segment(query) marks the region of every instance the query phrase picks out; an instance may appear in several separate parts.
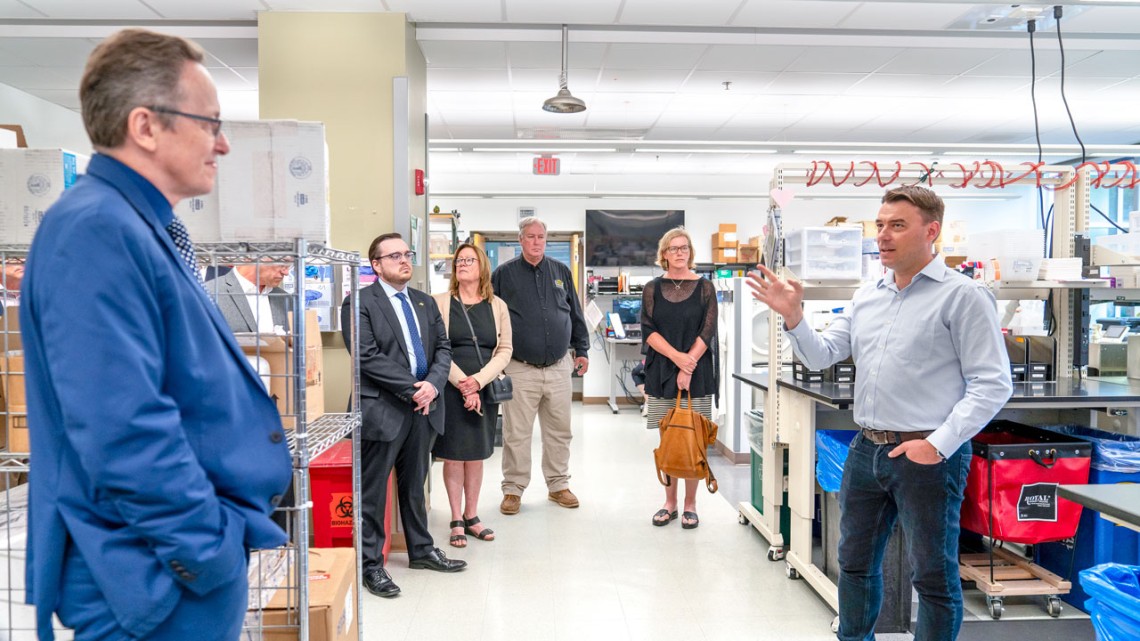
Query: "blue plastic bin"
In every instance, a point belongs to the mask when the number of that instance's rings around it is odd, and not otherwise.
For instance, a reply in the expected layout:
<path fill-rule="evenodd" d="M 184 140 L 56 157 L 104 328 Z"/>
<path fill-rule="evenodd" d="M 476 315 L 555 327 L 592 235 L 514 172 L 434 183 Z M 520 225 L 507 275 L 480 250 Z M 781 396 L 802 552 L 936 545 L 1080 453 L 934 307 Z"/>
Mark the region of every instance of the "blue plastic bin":
<path fill-rule="evenodd" d="M 1100 564 L 1111 563 L 1140 566 L 1140 533 L 1114 524 L 1100 517 L 1099 513 L 1086 508 L 1082 513 L 1073 550 L 1058 542 L 1042 543 L 1035 547 L 1036 562 L 1051 571 L 1067 578 L 1072 564 L 1072 578 L 1076 579 L 1076 573 Z M 1089 484 L 1140 483 L 1140 438 L 1108 432 L 1085 426 L 1048 426 L 1047 429 L 1089 441 L 1093 445 Z M 1089 595 L 1075 579 L 1070 594 L 1062 598 L 1080 609 Z"/>
<path fill-rule="evenodd" d="M 1080 582 L 1083 589 L 1090 597 L 1084 606 L 1090 615 L 1099 641 L 1134 641 L 1140 638 L 1140 567 L 1110 563 L 1098 565 L 1080 572 Z"/>
<path fill-rule="evenodd" d="M 817 459 L 816 474 L 817 480 L 822 490 L 829 493 L 839 491 L 843 473 L 843 468 L 850 449 L 850 445 L 854 437 L 859 432 L 851 430 L 816 430 L 816 451 Z"/>

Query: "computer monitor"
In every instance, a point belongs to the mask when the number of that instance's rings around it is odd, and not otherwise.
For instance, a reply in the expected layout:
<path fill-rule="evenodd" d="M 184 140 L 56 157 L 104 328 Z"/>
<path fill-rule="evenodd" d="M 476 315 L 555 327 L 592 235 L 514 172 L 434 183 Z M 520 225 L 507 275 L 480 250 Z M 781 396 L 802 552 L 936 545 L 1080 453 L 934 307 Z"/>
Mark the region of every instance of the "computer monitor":
<path fill-rule="evenodd" d="M 627 296 L 619 296 L 614 298 L 613 303 L 613 312 L 618 314 L 622 323 L 626 325 L 640 325 L 641 319 L 640 317 L 642 301 L 641 297 Z"/>

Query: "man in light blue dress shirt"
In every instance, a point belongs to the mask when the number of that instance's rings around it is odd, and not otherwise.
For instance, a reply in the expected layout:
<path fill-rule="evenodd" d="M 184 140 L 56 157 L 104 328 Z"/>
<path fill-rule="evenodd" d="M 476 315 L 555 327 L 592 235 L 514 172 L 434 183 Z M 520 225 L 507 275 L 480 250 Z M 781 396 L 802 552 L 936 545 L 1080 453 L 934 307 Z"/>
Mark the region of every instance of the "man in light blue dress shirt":
<path fill-rule="evenodd" d="M 858 289 L 846 311 L 820 334 L 803 323 L 801 283 L 780 280 L 764 266 L 748 275 L 755 297 L 782 315 L 794 349 L 806 366 L 820 370 L 852 355 L 856 365 L 854 420 L 862 429 L 853 442 L 845 465 L 840 494 L 839 590 L 840 640 L 872 640 L 882 600 L 882 561 L 889 536 L 897 519 L 904 533 L 919 603 L 915 638 L 930 641 L 956 639 L 962 618 L 962 599 L 957 557 L 960 511 L 969 464 L 970 438 L 981 430 L 1005 404 L 1012 392 L 1009 363 L 999 325 L 994 297 L 985 287 L 946 267 L 931 251 L 942 224 L 944 202 L 929 189 L 908 185 L 886 192 L 876 221 L 881 261 L 888 270 L 883 277 Z"/>

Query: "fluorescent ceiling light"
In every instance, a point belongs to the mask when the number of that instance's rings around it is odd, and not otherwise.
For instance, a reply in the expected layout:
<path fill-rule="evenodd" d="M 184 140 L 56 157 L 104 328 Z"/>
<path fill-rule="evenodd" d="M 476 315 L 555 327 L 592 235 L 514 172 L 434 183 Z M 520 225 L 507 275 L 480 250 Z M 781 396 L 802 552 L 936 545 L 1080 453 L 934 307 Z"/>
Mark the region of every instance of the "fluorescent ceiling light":
<path fill-rule="evenodd" d="M 563 149 L 551 148 L 529 148 L 483 147 L 476 147 L 471 150 L 475 152 L 496 153 L 532 153 L 549 154 L 572 153 L 595 152 L 616 152 L 617 148 L 611 147 L 585 148 L 567 148 Z"/>
<path fill-rule="evenodd" d="M 893 150 L 865 149 L 797 149 L 792 152 L 793 154 L 842 155 L 872 155 L 876 156 L 889 155 L 903 156 L 914 155 L 932 155 L 934 151 L 928 150 L 911 150 L 907 149 L 901 150 L 897 149 Z"/>
<path fill-rule="evenodd" d="M 1037 153 L 1035 150 L 1017 151 L 985 151 L 980 149 L 976 151 L 950 151 L 944 152 L 944 155 L 955 156 L 972 156 L 976 157 L 993 156 L 1037 157 Z M 1075 154 L 1067 152 L 1045 152 L 1041 154 L 1044 157 L 1071 157 Z"/>
<path fill-rule="evenodd" d="M 457 147 L 429 147 L 429 152 L 461 152 L 463 148 Z"/>
<path fill-rule="evenodd" d="M 706 148 L 696 149 L 675 149 L 677 148 L 663 149 L 636 148 L 632 151 L 639 153 L 670 153 L 685 154 L 694 153 L 717 154 L 774 154 L 779 152 L 774 149 L 740 149 L 736 148 L 728 149 L 710 149 Z"/>

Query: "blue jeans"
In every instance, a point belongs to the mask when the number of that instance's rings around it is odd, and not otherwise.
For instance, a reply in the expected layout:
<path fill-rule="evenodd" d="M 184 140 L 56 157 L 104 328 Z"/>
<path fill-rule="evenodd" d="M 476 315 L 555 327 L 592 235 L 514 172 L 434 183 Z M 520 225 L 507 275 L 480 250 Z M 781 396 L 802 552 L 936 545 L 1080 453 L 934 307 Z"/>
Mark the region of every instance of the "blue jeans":
<path fill-rule="evenodd" d="M 876 445 L 857 435 L 853 440 L 844 469 L 840 493 L 840 539 L 838 553 L 840 571 L 838 589 L 840 624 L 838 638 L 842 641 L 873 641 L 875 625 L 883 599 L 882 563 L 890 534 L 897 519 L 904 534 L 908 557 L 912 570 L 912 582 L 919 596 L 917 624 L 913 631 L 916 641 L 952 641 L 957 637 L 962 618 L 962 597 L 958 563 L 959 517 L 969 465 L 970 445 L 966 443 L 946 461 L 931 465 L 916 464 L 903 455 L 893 459 L 887 456 L 895 445 Z"/>

